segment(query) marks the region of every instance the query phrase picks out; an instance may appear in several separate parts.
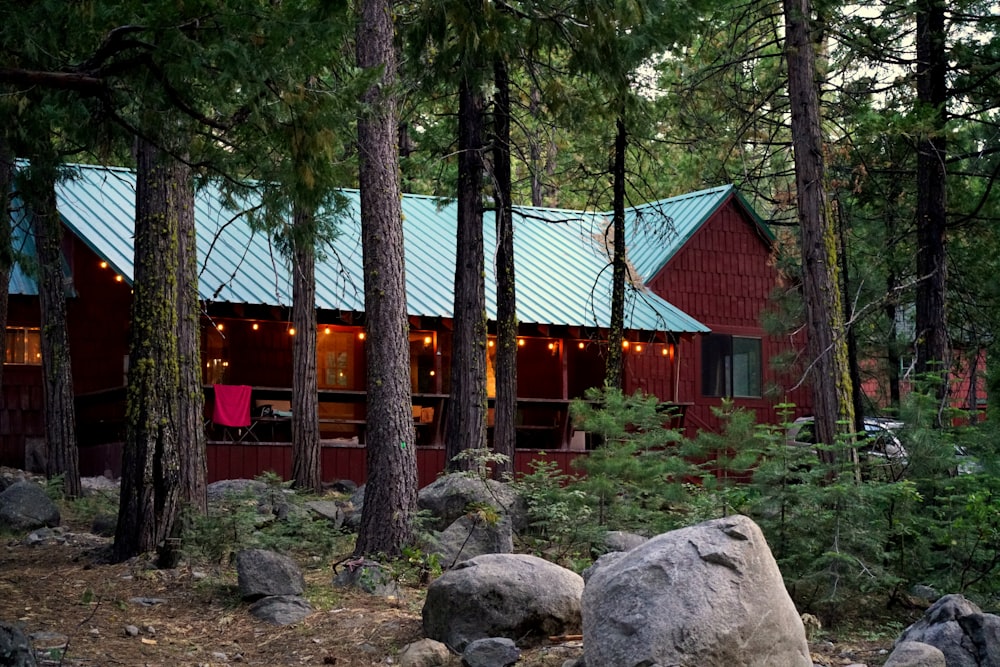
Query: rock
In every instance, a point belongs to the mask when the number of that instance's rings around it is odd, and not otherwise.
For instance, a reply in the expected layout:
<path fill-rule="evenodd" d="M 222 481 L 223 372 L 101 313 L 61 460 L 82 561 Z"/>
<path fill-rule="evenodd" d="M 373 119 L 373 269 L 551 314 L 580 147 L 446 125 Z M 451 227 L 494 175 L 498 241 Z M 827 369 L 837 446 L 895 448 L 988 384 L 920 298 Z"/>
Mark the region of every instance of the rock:
<path fill-rule="evenodd" d="M 91 531 L 93 534 L 105 537 L 114 537 L 117 525 L 117 517 L 109 514 L 103 514 L 99 513 L 94 516 L 91 525 Z"/>
<path fill-rule="evenodd" d="M 340 529 L 344 523 L 345 517 L 344 512 L 339 504 L 333 501 L 310 501 L 305 504 L 306 509 L 319 517 L 328 521 L 334 530 Z"/>
<path fill-rule="evenodd" d="M 940 599 L 941 594 L 933 587 L 921 584 L 916 584 L 910 588 L 910 595 L 918 599 L 932 603 Z"/>
<path fill-rule="evenodd" d="M 139 635 L 140 631 L 138 627 L 134 625 L 126 625 L 124 628 L 124 632 L 125 636 L 131 637 L 135 637 Z"/>
<path fill-rule="evenodd" d="M 802 622 L 785 588 L 780 573 L 758 525 L 745 516 L 732 516 L 660 535 L 602 565 L 596 564 L 586 583 L 582 601 L 584 660 L 587 665 L 707 665 L 809 667 L 813 666 Z"/>
<path fill-rule="evenodd" d="M 400 667 L 441 667 L 453 664 L 455 660 L 447 646 L 440 642 L 425 638 L 407 645 L 402 650 L 399 657 Z"/>
<path fill-rule="evenodd" d="M 52 528 L 42 528 L 31 532 L 25 538 L 23 543 L 29 546 L 65 544 L 67 540 L 65 533 L 60 526 Z"/>
<path fill-rule="evenodd" d="M 360 526 L 365 494 L 365 485 L 361 485 L 352 493 L 348 503 L 342 503 L 341 507 L 345 514 L 345 526 L 349 529 L 356 532 Z"/>
<path fill-rule="evenodd" d="M 521 652 L 512 640 L 507 638 L 487 638 L 471 641 L 462 654 L 462 662 L 464 667 L 508 667 L 515 664 L 519 660 Z"/>
<path fill-rule="evenodd" d="M 495 525 L 486 524 L 482 520 L 463 515 L 442 532 L 430 536 L 426 552 L 439 555 L 439 561 L 444 568 L 452 567 L 456 563 L 481 555 L 491 553 L 512 553 L 514 549 L 511 522 L 509 517 L 503 515 Z"/>
<path fill-rule="evenodd" d="M 984 614 L 979 607 L 960 594 L 950 594 L 942 597 L 929 608 L 921 619 L 906 629 L 896 641 L 897 646 L 905 642 L 920 642 L 938 648 L 944 656 L 948 667 L 978 667 L 982 665 L 1000 665 L 1000 617 L 992 614 Z"/>
<path fill-rule="evenodd" d="M 398 598 L 400 594 L 399 585 L 389 570 L 379 563 L 368 559 L 358 559 L 351 561 L 347 561 L 344 566 L 334 577 L 333 584 L 340 588 L 358 588 L 370 594 L 388 598 Z"/>
<path fill-rule="evenodd" d="M 156 606 L 164 603 L 168 600 L 162 598 L 146 597 L 131 597 L 128 602 L 142 606 Z"/>
<path fill-rule="evenodd" d="M 235 497 L 258 496 L 262 495 L 268 488 L 266 484 L 257 480 L 245 479 L 234 479 L 232 480 L 220 480 L 207 485 L 207 498 L 209 503 L 218 503 Z"/>
<path fill-rule="evenodd" d="M 921 642 L 913 641 L 906 641 L 896 645 L 894 649 L 885 663 L 883 667 L 947 667 L 945 656 L 938 648 Z"/>
<path fill-rule="evenodd" d="M 16 531 L 31 530 L 38 528 L 58 526 L 61 520 L 58 508 L 48 496 L 40 485 L 27 481 L 23 481 L 12 484 L 0 493 L 0 525 Z"/>
<path fill-rule="evenodd" d="M 485 480 L 462 473 L 454 473 L 447 475 L 443 475 L 419 491 L 418 496 L 418 508 L 430 512 L 435 518 L 430 528 L 440 531 L 444 530 L 460 517 L 466 514 L 471 503 L 484 503 L 511 517 L 513 529 L 518 532 L 523 529 L 527 522 L 526 506 L 521 498 L 509 485 L 490 479 Z"/>
<path fill-rule="evenodd" d="M 257 513 L 261 522 L 273 521 L 274 519 L 283 520 L 295 509 L 289 499 L 295 492 L 280 486 L 272 486 L 258 480 L 238 479 L 236 480 L 219 480 L 208 485 L 207 490 L 209 505 L 224 506 L 231 502 L 249 498 L 255 499 L 257 503 Z"/>
<path fill-rule="evenodd" d="M 120 481 L 114 480 L 104 476 L 97 476 L 95 477 L 81 477 L 81 488 L 84 496 L 96 493 L 117 493 L 120 487 Z"/>
<path fill-rule="evenodd" d="M 424 636 L 444 643 L 461 652 L 473 640 L 494 637 L 506 637 L 530 644 L 552 635 L 578 633 L 580 628 L 580 599 L 583 589 L 583 579 L 574 572 L 534 556 L 522 554 L 487 554 L 463 562 L 443 574 L 428 587 L 422 614 Z"/>
<path fill-rule="evenodd" d="M 236 563 L 240 595 L 244 600 L 251 601 L 268 596 L 299 595 L 303 593 L 305 584 L 301 571 L 292 559 L 272 551 L 260 549 L 249 549 L 237 552 Z"/>
<path fill-rule="evenodd" d="M 0 667 L 35 667 L 36 663 L 30 642 L 20 627 L 0 621 Z"/>
<path fill-rule="evenodd" d="M 258 600 L 250 606 L 249 611 L 256 618 L 275 625 L 288 625 L 296 623 L 310 615 L 313 611 L 311 605 L 304 599 L 296 595 L 278 595 L 265 597 Z"/>
<path fill-rule="evenodd" d="M 604 538 L 604 545 L 607 551 L 612 552 L 623 552 L 628 551 L 646 542 L 648 538 L 637 534 L 624 531 L 608 531 Z"/>
<path fill-rule="evenodd" d="M 354 493 L 358 488 L 358 484 L 352 480 L 346 479 L 341 479 L 328 483 L 324 483 L 323 486 L 324 490 L 328 490 L 337 493 L 345 494 L 349 495 Z"/>

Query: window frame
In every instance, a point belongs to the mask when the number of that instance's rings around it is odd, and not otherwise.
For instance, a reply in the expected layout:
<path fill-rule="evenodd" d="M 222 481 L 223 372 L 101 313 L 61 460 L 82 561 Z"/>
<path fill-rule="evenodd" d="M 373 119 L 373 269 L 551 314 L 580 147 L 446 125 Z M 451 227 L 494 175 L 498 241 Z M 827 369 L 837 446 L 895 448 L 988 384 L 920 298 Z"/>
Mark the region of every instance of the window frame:
<path fill-rule="evenodd" d="M 719 333 L 709 333 L 702 339 L 701 350 L 701 396 L 713 398 L 758 399 L 763 398 L 763 342 L 762 337 Z M 742 368 L 737 367 L 742 360 Z"/>
<path fill-rule="evenodd" d="M 40 328 L 36 327 L 12 326 L 8 326 L 5 330 L 5 335 L 7 338 L 5 357 L 2 364 L 12 366 L 42 366 L 41 351 L 41 347 Z M 11 344 L 10 337 L 20 333 L 23 337 L 20 347 L 22 351 L 22 357 L 16 360 L 12 358 L 8 360 L 8 356 L 13 357 L 12 351 L 17 348 Z M 34 340 L 34 344 L 29 346 L 27 343 L 29 334 Z M 34 350 L 36 355 L 33 359 L 28 359 L 27 355 Z"/>

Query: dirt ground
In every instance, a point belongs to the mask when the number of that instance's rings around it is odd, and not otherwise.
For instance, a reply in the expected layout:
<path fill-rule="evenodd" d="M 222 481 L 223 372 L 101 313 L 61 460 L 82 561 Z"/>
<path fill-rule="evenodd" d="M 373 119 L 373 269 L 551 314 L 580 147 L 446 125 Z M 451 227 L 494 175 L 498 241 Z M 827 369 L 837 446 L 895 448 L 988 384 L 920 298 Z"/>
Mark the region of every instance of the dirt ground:
<path fill-rule="evenodd" d="M 328 564 L 306 565 L 307 597 L 318 611 L 294 626 L 276 627 L 253 618 L 238 597 L 233 568 L 184 568 L 157 571 L 141 561 L 112 565 L 102 563 L 100 556 L 107 540 L 79 533 L 64 544 L 27 544 L 22 536 L 0 536 L 0 620 L 20 623 L 26 632 L 35 636 L 35 649 L 45 649 L 41 664 L 76 666 L 213 666 L 233 664 L 278 666 L 333 665 L 344 667 L 398 664 L 399 652 L 407 644 L 421 638 L 422 589 L 405 589 L 399 600 L 389 600 L 331 587 L 332 570 Z M 811 645 L 814 662 L 826 666 L 859 664 L 882 665 L 891 649 L 891 640 L 840 638 L 822 631 Z M 583 654 L 580 641 L 554 642 L 524 652 L 518 665 L 556 667 Z"/>

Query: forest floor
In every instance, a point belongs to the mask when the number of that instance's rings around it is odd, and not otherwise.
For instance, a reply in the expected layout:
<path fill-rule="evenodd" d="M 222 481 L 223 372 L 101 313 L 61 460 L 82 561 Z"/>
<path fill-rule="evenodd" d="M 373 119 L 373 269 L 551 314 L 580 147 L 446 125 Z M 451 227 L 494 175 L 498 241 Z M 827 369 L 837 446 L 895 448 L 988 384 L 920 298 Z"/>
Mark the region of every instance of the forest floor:
<path fill-rule="evenodd" d="M 24 535 L 0 534 L 0 621 L 19 624 L 31 636 L 42 665 L 88 666 L 215 666 L 233 664 L 269 666 L 330 665 L 345 667 L 398 664 L 401 649 L 422 637 L 421 616 L 425 588 L 405 588 L 396 600 L 332 587 L 332 561 L 301 563 L 308 584 L 305 596 L 317 611 L 296 625 L 277 627 L 255 619 L 239 598 L 234 566 L 190 567 L 159 571 L 140 558 L 121 564 L 107 564 L 108 539 L 88 534 L 89 525 L 77 525 L 64 513 L 64 535 L 57 540 L 44 540 L 30 545 Z M 815 665 L 883 665 L 899 630 L 920 616 L 917 611 L 880 628 L 856 624 L 847 632 L 819 630 L 810 645 Z M 559 667 L 583 654 L 581 641 L 548 641 L 542 646 L 524 650 L 519 665 L 526 667 Z"/>

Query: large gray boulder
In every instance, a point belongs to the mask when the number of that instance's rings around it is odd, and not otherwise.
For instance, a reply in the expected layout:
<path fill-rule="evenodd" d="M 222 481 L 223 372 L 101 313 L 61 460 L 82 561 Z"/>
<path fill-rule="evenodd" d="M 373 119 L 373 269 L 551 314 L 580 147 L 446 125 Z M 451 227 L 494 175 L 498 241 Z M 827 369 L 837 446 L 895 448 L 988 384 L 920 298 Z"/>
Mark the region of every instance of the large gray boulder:
<path fill-rule="evenodd" d="M 492 553 L 512 553 L 514 549 L 512 528 L 510 518 L 504 515 L 494 524 L 485 523 L 484 520 L 462 515 L 443 532 L 433 534 L 428 538 L 427 553 L 437 555 L 442 566 L 447 569 L 454 564 L 477 556 Z"/>
<path fill-rule="evenodd" d="M 906 641 L 896 645 L 883 667 L 948 667 L 944 654 L 936 647 L 916 641 Z"/>
<path fill-rule="evenodd" d="M 251 601 L 270 596 L 296 596 L 302 594 L 305 587 L 304 576 L 293 560 L 279 553 L 261 549 L 248 549 L 237 552 L 236 563 L 239 591 L 242 599 Z"/>
<path fill-rule="evenodd" d="M 746 516 L 733 516 L 662 534 L 628 551 L 598 561 L 590 572 L 582 598 L 584 660 L 587 665 L 656 665 L 701 666 L 705 665 L 811 667 L 812 663 L 802 622 L 786 590 L 779 571 L 759 527 Z"/>
<path fill-rule="evenodd" d="M 61 519 L 59 509 L 47 495 L 42 487 L 30 481 L 20 481 L 13 484 L 0 493 L 0 525 L 16 531 L 33 530 L 37 528 L 59 526 Z"/>
<path fill-rule="evenodd" d="M 31 645 L 27 637 L 19 627 L 5 622 L 0 622 L 0 667 L 36 667 L 36 662 Z"/>
<path fill-rule="evenodd" d="M 276 595 L 262 598 L 253 603 L 248 611 L 257 618 L 273 625 L 288 625 L 296 623 L 313 613 L 313 609 L 306 599 L 293 595 Z"/>
<path fill-rule="evenodd" d="M 424 636 L 446 644 L 453 650 L 460 652 L 473 640 L 494 637 L 506 637 L 522 643 L 530 644 L 552 635 L 580 632 L 580 599 L 583 589 L 583 580 L 578 574 L 537 557 L 523 554 L 487 554 L 462 562 L 429 585 L 422 613 Z"/>
<path fill-rule="evenodd" d="M 525 527 L 527 520 L 526 506 L 522 499 L 509 485 L 490 479 L 485 479 L 461 473 L 454 473 L 441 476 L 418 492 L 418 508 L 429 512 L 434 518 L 430 528 L 439 531 L 443 531 L 460 517 L 467 513 L 469 505 L 473 503 L 483 503 L 493 507 L 500 513 L 507 515 L 511 518 L 513 529 L 518 532 Z"/>
<path fill-rule="evenodd" d="M 942 597 L 929 608 L 921 619 L 906 629 L 897 640 L 897 647 L 906 642 L 920 642 L 938 648 L 944 656 L 948 667 L 980 667 L 986 665 L 1000 665 L 1000 617 L 992 614 L 984 614 L 978 606 L 959 594 L 950 594 Z"/>

